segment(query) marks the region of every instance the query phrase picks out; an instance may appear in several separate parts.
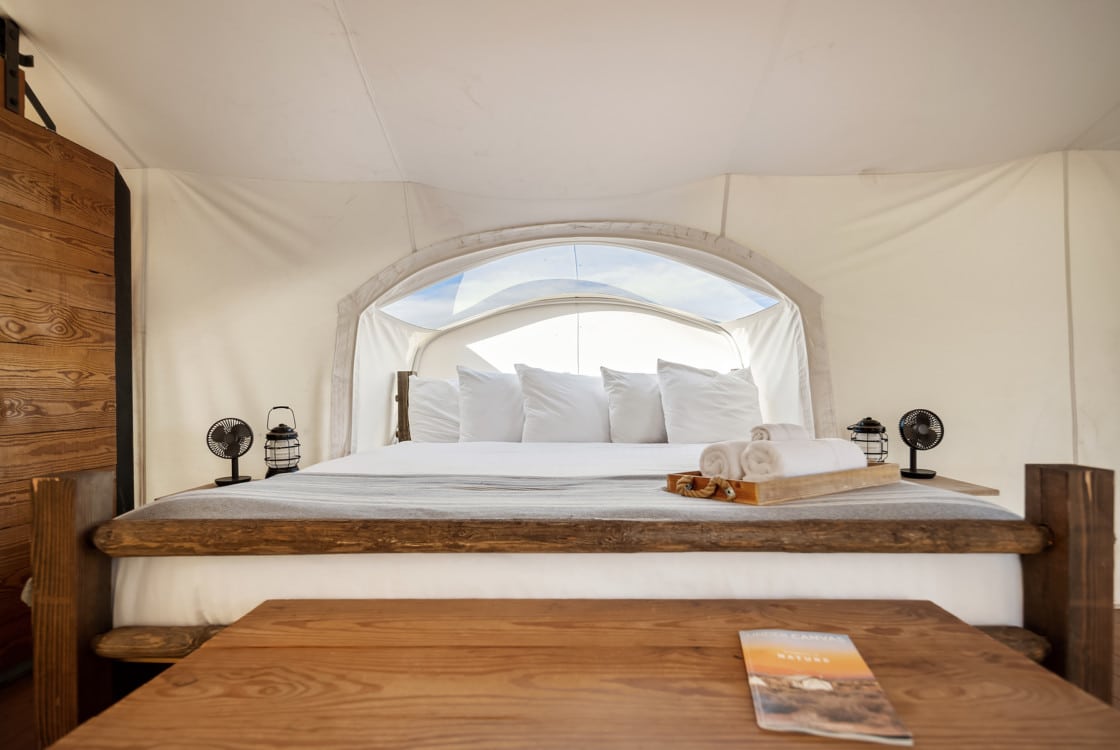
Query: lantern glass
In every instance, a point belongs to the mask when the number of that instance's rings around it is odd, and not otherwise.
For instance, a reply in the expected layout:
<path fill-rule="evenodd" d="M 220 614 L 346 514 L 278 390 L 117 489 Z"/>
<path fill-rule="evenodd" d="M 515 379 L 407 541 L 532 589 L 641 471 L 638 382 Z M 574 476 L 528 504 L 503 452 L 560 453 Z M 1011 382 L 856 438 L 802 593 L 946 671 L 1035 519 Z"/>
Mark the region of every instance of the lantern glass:
<path fill-rule="evenodd" d="M 851 432 L 851 441 L 857 445 L 863 452 L 869 464 L 884 462 L 888 455 L 888 438 L 885 426 L 869 416 L 859 422 L 848 427 Z"/>
<path fill-rule="evenodd" d="M 297 438 L 284 438 L 286 439 L 265 440 L 265 464 L 271 468 L 286 469 L 298 466 L 300 458 L 300 444 Z"/>
<path fill-rule="evenodd" d="M 292 428 L 283 423 L 269 429 L 264 445 L 264 455 L 265 463 L 269 467 L 265 477 L 270 477 L 278 473 L 282 473 L 298 471 L 298 463 L 300 459 L 300 447 L 299 436 L 294 428 L 295 422 L 295 415 L 289 407 L 283 406 L 274 407 L 269 413 L 269 419 L 273 410 L 285 409 L 292 413 Z"/>

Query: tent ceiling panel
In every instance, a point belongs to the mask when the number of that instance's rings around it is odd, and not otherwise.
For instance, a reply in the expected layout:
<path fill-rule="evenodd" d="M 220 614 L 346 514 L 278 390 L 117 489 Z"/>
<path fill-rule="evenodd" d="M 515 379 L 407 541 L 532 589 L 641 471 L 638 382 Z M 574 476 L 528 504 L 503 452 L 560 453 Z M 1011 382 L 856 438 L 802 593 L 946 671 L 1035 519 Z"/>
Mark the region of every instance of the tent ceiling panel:
<path fill-rule="evenodd" d="M 1069 148 L 1119 148 L 1120 3 L 1110 0 L 844 0 L 694 0 L 567 0 L 411 0 L 104 0 L 0 0 L 0 9 L 21 23 L 45 66 L 57 66 L 57 75 L 28 71 L 48 107 L 58 100 L 84 101 L 93 112 L 86 122 L 59 122 L 63 135 L 88 143 L 83 130 L 110 128 L 120 141 L 117 163 L 261 179 L 416 182 L 478 196 L 569 199 L 642 193 L 718 174 L 822 175 L 929 171 L 983 165 Z"/>
<path fill-rule="evenodd" d="M 68 0 L 1 0 L 4 11 L 21 24 L 41 55 L 27 76 L 34 83 L 37 68 L 53 64 L 99 117 L 117 134 L 138 165 L 234 177 L 327 181 L 392 181 L 401 179 L 338 16 L 331 2 L 224 0 L 114 0 L 96 3 Z M 76 122 L 58 122 L 60 133 L 80 142 Z M 37 91 L 49 111 L 57 94 Z"/>

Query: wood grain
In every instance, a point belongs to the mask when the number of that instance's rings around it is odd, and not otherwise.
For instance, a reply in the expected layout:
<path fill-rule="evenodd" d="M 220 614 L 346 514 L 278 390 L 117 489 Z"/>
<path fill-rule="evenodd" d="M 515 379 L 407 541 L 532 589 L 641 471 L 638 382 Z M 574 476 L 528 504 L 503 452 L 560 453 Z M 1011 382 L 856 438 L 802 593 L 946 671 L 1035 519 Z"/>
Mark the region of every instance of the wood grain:
<path fill-rule="evenodd" d="M 31 524 L 30 501 L 30 481 L 15 481 L 0 483 L 0 529 L 16 526 L 24 526 Z"/>
<path fill-rule="evenodd" d="M 396 393 L 395 397 L 397 414 L 397 425 L 396 436 L 399 442 L 411 441 L 410 424 L 408 415 L 409 405 L 409 376 L 414 374 L 410 371 L 396 371 Z"/>
<path fill-rule="evenodd" d="M 395 616 L 376 602 L 360 603 L 323 600 L 316 605 L 317 619 L 312 623 L 291 616 L 284 602 L 273 602 L 255 612 L 251 621 L 241 620 L 234 637 L 224 639 L 214 647 L 250 648 L 265 638 L 271 645 L 328 647 L 373 645 L 470 644 L 477 628 L 492 629 L 497 625 L 492 618 L 479 624 L 472 618 L 446 619 L 447 607 L 443 601 L 416 602 L 416 614 L 428 609 L 422 624 L 409 624 L 409 632 L 402 632 Z M 644 643 L 650 627 L 669 628 L 681 639 L 672 643 L 681 646 L 710 645 L 709 635 L 729 617 L 737 617 L 742 604 L 728 607 L 725 613 L 707 605 L 696 623 L 681 619 L 649 623 L 650 609 L 645 602 L 621 602 L 608 621 L 593 603 L 572 601 L 563 603 L 569 640 L 585 638 L 588 644 L 625 646 Z M 94 651 L 101 656 L 120 660 L 173 661 L 186 656 L 222 630 L 224 626 L 128 626 L 114 629 L 95 638 Z M 1022 628 L 1007 626 L 981 626 L 976 629 L 1037 663 L 1047 656 L 1049 645 L 1043 638 Z M 550 645 L 552 636 L 552 613 L 540 606 L 530 617 L 518 616 L 519 643 Z M 591 621 L 595 627 L 584 632 L 579 629 Z M 858 601 L 848 604 L 856 610 L 862 606 Z M 636 629 L 631 621 L 642 623 Z M 776 610 L 770 617 L 781 616 Z"/>
<path fill-rule="evenodd" d="M 1045 638 L 1026 629 L 1012 626 L 990 625 L 992 626 L 978 626 L 977 629 L 1015 651 L 1038 663 L 1042 663 L 1048 656 L 1051 650 L 1050 644 Z"/>
<path fill-rule="evenodd" d="M 0 425 L 7 435 L 55 433 L 94 428 L 116 428 L 116 396 L 114 386 L 103 387 L 87 387 L 76 393 L 72 390 L 50 389 L 20 389 L 0 393 Z"/>
<path fill-rule="evenodd" d="M 0 278 L 0 296 L 107 313 L 114 313 L 114 278 L 112 272 L 105 273 L 58 263 L 50 259 L 14 253 L 0 246 L 0 262 L 5 272 Z"/>
<path fill-rule="evenodd" d="M 116 464 L 116 408 L 121 397 L 114 390 L 116 306 L 115 259 L 116 170 L 110 162 L 8 111 L 0 110 L 0 289 L 0 527 L 24 536 L 0 562 L 0 622 L 14 622 L 25 629 L 4 640 L 13 647 L 0 650 L 0 674 L 31 658 L 25 607 L 11 596 L 28 569 L 29 484 L 34 476 Z"/>
<path fill-rule="evenodd" d="M 777 521 L 729 522 L 582 520 L 575 521 L 537 520 L 386 519 L 368 520 L 306 519 L 200 519 L 144 520 L 117 519 L 100 526 L 95 535 L 95 545 L 110 556 L 322 554 L 373 552 L 532 552 L 751 551 L 826 552 L 1001 552 L 1031 554 L 1045 548 L 1049 540 L 1045 529 L 1023 521 Z"/>
<path fill-rule="evenodd" d="M 13 589 L 16 591 L 15 598 L 18 599 L 18 591 L 22 586 L 23 582 L 30 574 L 29 558 L 30 554 L 30 526 L 14 526 L 0 529 L 0 594 L 10 596 Z"/>
<path fill-rule="evenodd" d="M 5 116 L 0 122 L 0 155 L 0 201 L 32 212 L 55 218 L 78 227 L 109 237 L 113 237 L 114 197 L 112 164 L 51 133 L 5 111 Z M 45 140 L 51 141 L 52 145 L 40 146 Z M 16 143 L 25 140 L 23 149 Z"/>
<path fill-rule="evenodd" d="M 1053 545 L 1041 554 L 1023 558 L 1024 596 L 1024 625 L 1049 639 L 1053 649 L 1045 664 L 1106 703 L 1111 701 L 1113 628 L 1114 477 L 1112 471 L 1065 465 L 1027 465 L 1026 470 L 1026 515 L 1029 520 L 1046 525 L 1053 533 Z"/>
<path fill-rule="evenodd" d="M 64 173 L 68 179 L 87 188 L 102 190 L 107 180 L 112 183 L 115 168 L 112 162 L 79 145 L 21 117 L 12 116 L 5 112 L 0 122 L 0 159 L 26 163 L 50 164 L 53 169 Z"/>
<path fill-rule="evenodd" d="M 86 389 L 112 388 L 115 382 L 114 367 L 114 353 L 112 347 L 92 348 L 77 346 L 28 346 L 0 343 L 0 393 L 9 392 L 24 388 L 43 389 L 71 389 L 77 394 Z"/>
<path fill-rule="evenodd" d="M 122 627 L 97 635 L 92 644 L 94 652 L 104 658 L 137 661 L 172 661 L 185 657 L 222 630 L 224 625 L 209 626 Z"/>
<path fill-rule="evenodd" d="M 106 236 L 37 212 L 29 211 L 8 203 L 0 203 L 0 248 L 14 256 L 41 258 L 51 263 L 110 276 L 114 275 L 113 235 Z"/>
<path fill-rule="evenodd" d="M 947 490 L 975 496 L 998 496 L 1001 492 L 996 488 L 979 485 L 948 477 L 940 474 L 928 479 L 917 479 L 907 480 L 923 486 L 932 486 Z"/>
<path fill-rule="evenodd" d="M 111 428 L 77 430 L 41 435 L 16 435 L 0 434 L 0 452 L 11 467 L 19 467 L 19 471 L 26 476 L 48 476 L 69 471 L 115 466 L 115 429 Z"/>
<path fill-rule="evenodd" d="M 42 745 L 49 744 L 112 701 L 111 674 L 107 662 L 95 656 L 88 646 L 93 637 L 111 626 L 110 563 L 89 544 L 89 534 L 97 524 L 112 516 L 115 508 L 115 483 L 112 471 L 91 471 L 32 481 L 33 535 L 31 549 L 32 571 L 36 586 L 33 612 L 34 664 L 37 734 Z"/>
<path fill-rule="evenodd" d="M 763 481 L 725 480 L 735 493 L 734 497 L 728 497 L 718 490 L 709 498 L 694 498 L 699 500 L 732 502 L 755 505 L 772 505 L 799 499 L 822 496 L 834 493 L 895 483 L 899 482 L 899 469 L 898 464 L 871 464 L 864 468 L 800 476 L 779 478 Z M 671 473 L 667 476 L 666 491 L 680 495 L 680 483 L 682 479 L 688 482 L 690 490 L 702 491 L 712 482 L 710 477 L 701 476 L 699 472 Z"/>
<path fill-rule="evenodd" d="M 830 741 L 801 735 L 765 732 L 756 726 L 736 631 L 777 626 L 849 633 L 920 747 L 932 749 L 1110 747 L 1120 733 L 1120 714 L 928 602 L 507 600 L 389 601 L 267 603 L 115 706 L 63 738 L 57 747 L 112 748 L 171 745 L 201 748 L 472 747 L 498 748 L 647 747 L 746 747 L 781 750 L 825 747 Z"/>
<path fill-rule="evenodd" d="M 25 299 L 18 299 L 0 296 L 0 346 L 15 344 L 60 345 L 112 348 L 115 342 L 114 316 L 108 313 Z"/>

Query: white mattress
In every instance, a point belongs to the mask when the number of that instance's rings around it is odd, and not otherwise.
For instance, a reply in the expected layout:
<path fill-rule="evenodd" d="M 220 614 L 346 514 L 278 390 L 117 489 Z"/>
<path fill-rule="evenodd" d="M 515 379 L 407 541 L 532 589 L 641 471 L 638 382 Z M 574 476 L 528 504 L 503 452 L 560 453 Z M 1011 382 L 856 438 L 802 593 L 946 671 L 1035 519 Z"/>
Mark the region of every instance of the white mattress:
<path fill-rule="evenodd" d="M 669 473 L 697 469 L 703 444 L 664 443 L 648 444 L 606 443 L 529 443 L 495 442 L 433 443 L 404 442 L 380 449 L 356 454 L 316 464 L 302 471 L 321 473 L 376 475 L 416 474 L 421 475 L 489 475 L 531 477 L 538 476 L 664 476 Z"/>
<path fill-rule="evenodd" d="M 929 599 L 969 623 L 1021 625 L 1022 595 L 1019 557 L 1005 554 L 841 554 L 696 552 L 692 553 L 566 553 L 544 554 L 470 553 L 418 553 L 267 556 L 163 557 L 117 559 L 114 568 L 114 626 L 222 624 L 230 623 L 267 598 L 868 598 Z M 303 471 L 336 474 L 371 474 L 555 476 L 658 476 L 695 467 L 702 445 L 669 444 L 406 443 L 326 462 Z"/>

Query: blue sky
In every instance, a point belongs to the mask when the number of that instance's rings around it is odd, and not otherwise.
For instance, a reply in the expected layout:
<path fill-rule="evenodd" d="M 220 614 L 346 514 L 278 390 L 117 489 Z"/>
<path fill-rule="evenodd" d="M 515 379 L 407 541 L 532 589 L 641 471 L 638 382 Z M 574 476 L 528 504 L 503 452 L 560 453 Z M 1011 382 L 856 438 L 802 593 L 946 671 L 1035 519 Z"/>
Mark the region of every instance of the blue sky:
<path fill-rule="evenodd" d="M 739 284 L 672 259 L 635 249 L 611 245 L 569 244 L 538 248 L 499 258 L 429 286 L 383 308 L 385 312 L 409 323 L 436 330 L 464 318 L 538 299 L 579 294 L 598 295 L 608 294 L 624 299 L 638 300 L 720 322 L 742 318 L 775 304 L 776 300 Z"/>

